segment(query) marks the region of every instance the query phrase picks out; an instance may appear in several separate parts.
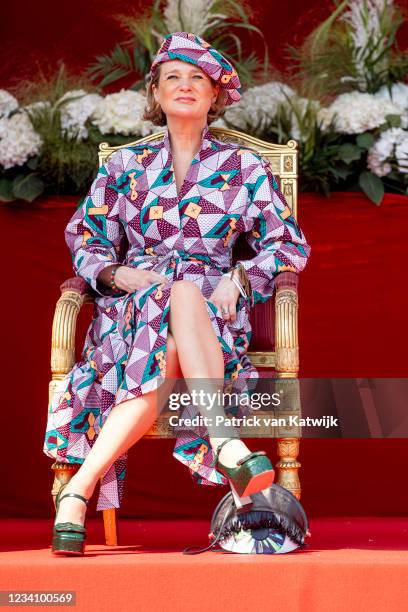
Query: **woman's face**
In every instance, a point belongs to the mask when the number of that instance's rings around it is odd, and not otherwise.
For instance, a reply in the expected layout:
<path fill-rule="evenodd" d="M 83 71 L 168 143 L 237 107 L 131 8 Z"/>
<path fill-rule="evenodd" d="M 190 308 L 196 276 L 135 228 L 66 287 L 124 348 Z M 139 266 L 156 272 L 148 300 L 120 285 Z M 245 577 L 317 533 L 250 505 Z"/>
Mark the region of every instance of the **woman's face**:
<path fill-rule="evenodd" d="M 167 117 L 171 116 L 195 119 L 206 117 L 212 104 L 217 98 L 219 87 L 207 74 L 198 67 L 180 60 L 173 60 L 161 63 L 158 87 L 151 85 L 155 99 L 160 105 Z"/>

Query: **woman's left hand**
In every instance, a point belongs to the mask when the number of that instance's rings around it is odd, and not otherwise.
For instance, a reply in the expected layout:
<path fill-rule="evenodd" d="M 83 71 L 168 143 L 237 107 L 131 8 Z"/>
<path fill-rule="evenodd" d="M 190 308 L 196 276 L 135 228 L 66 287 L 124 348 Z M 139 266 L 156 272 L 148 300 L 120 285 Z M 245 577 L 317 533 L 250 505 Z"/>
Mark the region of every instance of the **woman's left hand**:
<path fill-rule="evenodd" d="M 236 285 L 230 278 L 222 277 L 220 281 L 208 300 L 215 304 L 222 314 L 223 319 L 233 322 L 236 320 L 236 305 L 240 292 Z"/>

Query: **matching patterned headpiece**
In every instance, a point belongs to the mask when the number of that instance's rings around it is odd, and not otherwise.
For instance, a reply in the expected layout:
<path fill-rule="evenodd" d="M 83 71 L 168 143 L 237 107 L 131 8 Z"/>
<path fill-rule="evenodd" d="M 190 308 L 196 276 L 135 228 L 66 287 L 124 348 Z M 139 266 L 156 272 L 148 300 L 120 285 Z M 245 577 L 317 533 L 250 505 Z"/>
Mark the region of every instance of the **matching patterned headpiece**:
<path fill-rule="evenodd" d="M 173 60 L 179 60 L 194 64 L 200 68 L 205 72 L 226 91 L 226 96 L 225 105 L 227 106 L 239 101 L 241 97 L 241 84 L 238 75 L 236 71 L 229 61 L 208 43 L 199 36 L 195 34 L 184 32 L 174 32 L 166 36 L 152 63 L 150 73 L 151 78 L 155 76 L 157 65 L 160 63 Z"/>

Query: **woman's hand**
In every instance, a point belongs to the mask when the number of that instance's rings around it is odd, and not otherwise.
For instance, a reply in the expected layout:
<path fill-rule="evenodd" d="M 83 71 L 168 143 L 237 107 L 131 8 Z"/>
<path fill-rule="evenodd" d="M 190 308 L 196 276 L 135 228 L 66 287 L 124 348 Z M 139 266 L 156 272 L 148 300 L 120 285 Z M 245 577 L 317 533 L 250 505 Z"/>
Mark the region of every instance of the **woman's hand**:
<path fill-rule="evenodd" d="M 221 312 L 224 320 L 229 320 L 233 323 L 236 319 L 236 305 L 240 292 L 236 285 L 230 278 L 222 277 L 220 281 L 208 300 L 213 302 Z"/>
<path fill-rule="evenodd" d="M 119 266 L 115 274 L 114 280 L 117 287 L 122 290 L 131 293 L 135 291 L 149 286 L 155 283 L 161 283 L 166 282 L 167 278 L 164 276 L 154 271 L 144 270 L 128 266 Z M 110 282 L 110 274 L 111 266 L 102 271 L 100 275 L 102 282 L 109 286 Z"/>

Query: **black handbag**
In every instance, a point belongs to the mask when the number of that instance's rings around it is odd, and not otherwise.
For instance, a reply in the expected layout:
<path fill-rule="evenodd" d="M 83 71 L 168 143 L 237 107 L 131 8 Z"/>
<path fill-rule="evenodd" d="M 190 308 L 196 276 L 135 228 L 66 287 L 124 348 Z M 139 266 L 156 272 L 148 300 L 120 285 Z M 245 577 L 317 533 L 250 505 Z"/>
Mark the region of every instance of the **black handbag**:
<path fill-rule="evenodd" d="M 277 484 L 272 484 L 269 488 L 259 493 L 251 495 L 252 505 L 249 511 L 238 511 L 235 505 L 232 493 L 227 493 L 221 500 L 214 511 L 211 522 L 210 544 L 205 548 L 200 549 L 195 546 L 184 549 L 183 554 L 197 554 L 218 547 L 223 550 L 236 553 L 257 554 L 267 554 L 286 553 L 305 546 L 305 538 L 311 535 L 306 514 L 299 500 L 285 488 Z"/>

